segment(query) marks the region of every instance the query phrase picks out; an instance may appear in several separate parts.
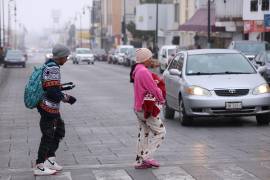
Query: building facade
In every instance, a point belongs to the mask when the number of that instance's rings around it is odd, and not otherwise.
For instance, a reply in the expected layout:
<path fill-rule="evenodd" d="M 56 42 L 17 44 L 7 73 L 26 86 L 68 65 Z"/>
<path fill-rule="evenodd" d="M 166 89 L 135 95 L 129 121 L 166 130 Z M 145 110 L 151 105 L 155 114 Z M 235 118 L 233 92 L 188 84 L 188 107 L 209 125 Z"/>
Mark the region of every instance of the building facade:
<path fill-rule="evenodd" d="M 264 40 L 270 42 L 270 5 L 269 0 L 244 0 L 243 7 L 243 12 L 244 28 L 244 32 L 246 35 L 246 39 L 253 40 Z"/>

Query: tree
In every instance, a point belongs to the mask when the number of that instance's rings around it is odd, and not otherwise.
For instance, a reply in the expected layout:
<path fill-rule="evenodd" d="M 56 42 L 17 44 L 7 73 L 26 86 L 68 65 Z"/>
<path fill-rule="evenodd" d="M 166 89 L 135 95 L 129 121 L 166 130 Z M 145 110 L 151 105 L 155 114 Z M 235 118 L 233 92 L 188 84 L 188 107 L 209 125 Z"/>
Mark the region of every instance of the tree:
<path fill-rule="evenodd" d="M 136 27 L 135 23 L 131 21 L 131 23 L 130 21 L 128 25 L 127 23 L 127 29 L 132 35 L 134 39 L 145 41 L 153 41 L 153 40 L 155 36 L 155 31 L 141 31 L 136 29 Z"/>

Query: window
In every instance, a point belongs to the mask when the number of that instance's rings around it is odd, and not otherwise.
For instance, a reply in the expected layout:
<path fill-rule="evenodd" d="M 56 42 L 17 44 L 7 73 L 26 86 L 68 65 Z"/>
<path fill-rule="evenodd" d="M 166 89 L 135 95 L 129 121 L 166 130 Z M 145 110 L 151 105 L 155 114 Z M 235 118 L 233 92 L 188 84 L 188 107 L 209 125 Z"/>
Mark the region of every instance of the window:
<path fill-rule="evenodd" d="M 263 11 L 268 11 L 269 9 L 269 0 L 262 0 L 262 4 L 261 9 Z"/>
<path fill-rule="evenodd" d="M 250 3 L 250 10 L 251 12 L 258 11 L 258 0 L 251 0 Z"/>

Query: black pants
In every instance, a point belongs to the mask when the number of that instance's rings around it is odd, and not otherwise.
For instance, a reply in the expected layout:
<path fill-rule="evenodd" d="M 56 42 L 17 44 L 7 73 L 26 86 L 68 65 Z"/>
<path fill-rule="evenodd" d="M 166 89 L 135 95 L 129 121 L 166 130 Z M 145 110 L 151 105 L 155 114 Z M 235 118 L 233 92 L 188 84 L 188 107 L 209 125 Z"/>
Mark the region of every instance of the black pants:
<path fill-rule="evenodd" d="M 55 155 L 55 153 L 58 148 L 60 140 L 65 136 L 65 128 L 64 121 L 60 118 L 54 118 L 43 116 L 41 116 L 40 125 L 40 127 L 42 134 L 41 140 L 38 152 L 38 158 L 36 161 L 37 165 L 38 163 L 42 163 L 47 159 L 45 158 L 54 157 Z"/>

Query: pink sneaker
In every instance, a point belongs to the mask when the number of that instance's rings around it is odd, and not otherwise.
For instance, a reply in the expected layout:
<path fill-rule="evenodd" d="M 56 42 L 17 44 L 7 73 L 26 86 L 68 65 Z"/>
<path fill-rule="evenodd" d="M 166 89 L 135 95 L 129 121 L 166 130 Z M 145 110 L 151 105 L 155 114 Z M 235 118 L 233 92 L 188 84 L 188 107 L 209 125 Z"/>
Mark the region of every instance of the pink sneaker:
<path fill-rule="evenodd" d="M 147 169 L 152 167 L 152 165 L 147 163 L 144 161 L 140 164 L 137 164 L 133 167 L 136 169 Z"/>
<path fill-rule="evenodd" d="M 148 159 L 143 161 L 147 164 L 151 164 L 150 165 L 157 168 L 161 166 L 160 165 L 156 160 L 152 159 Z"/>

